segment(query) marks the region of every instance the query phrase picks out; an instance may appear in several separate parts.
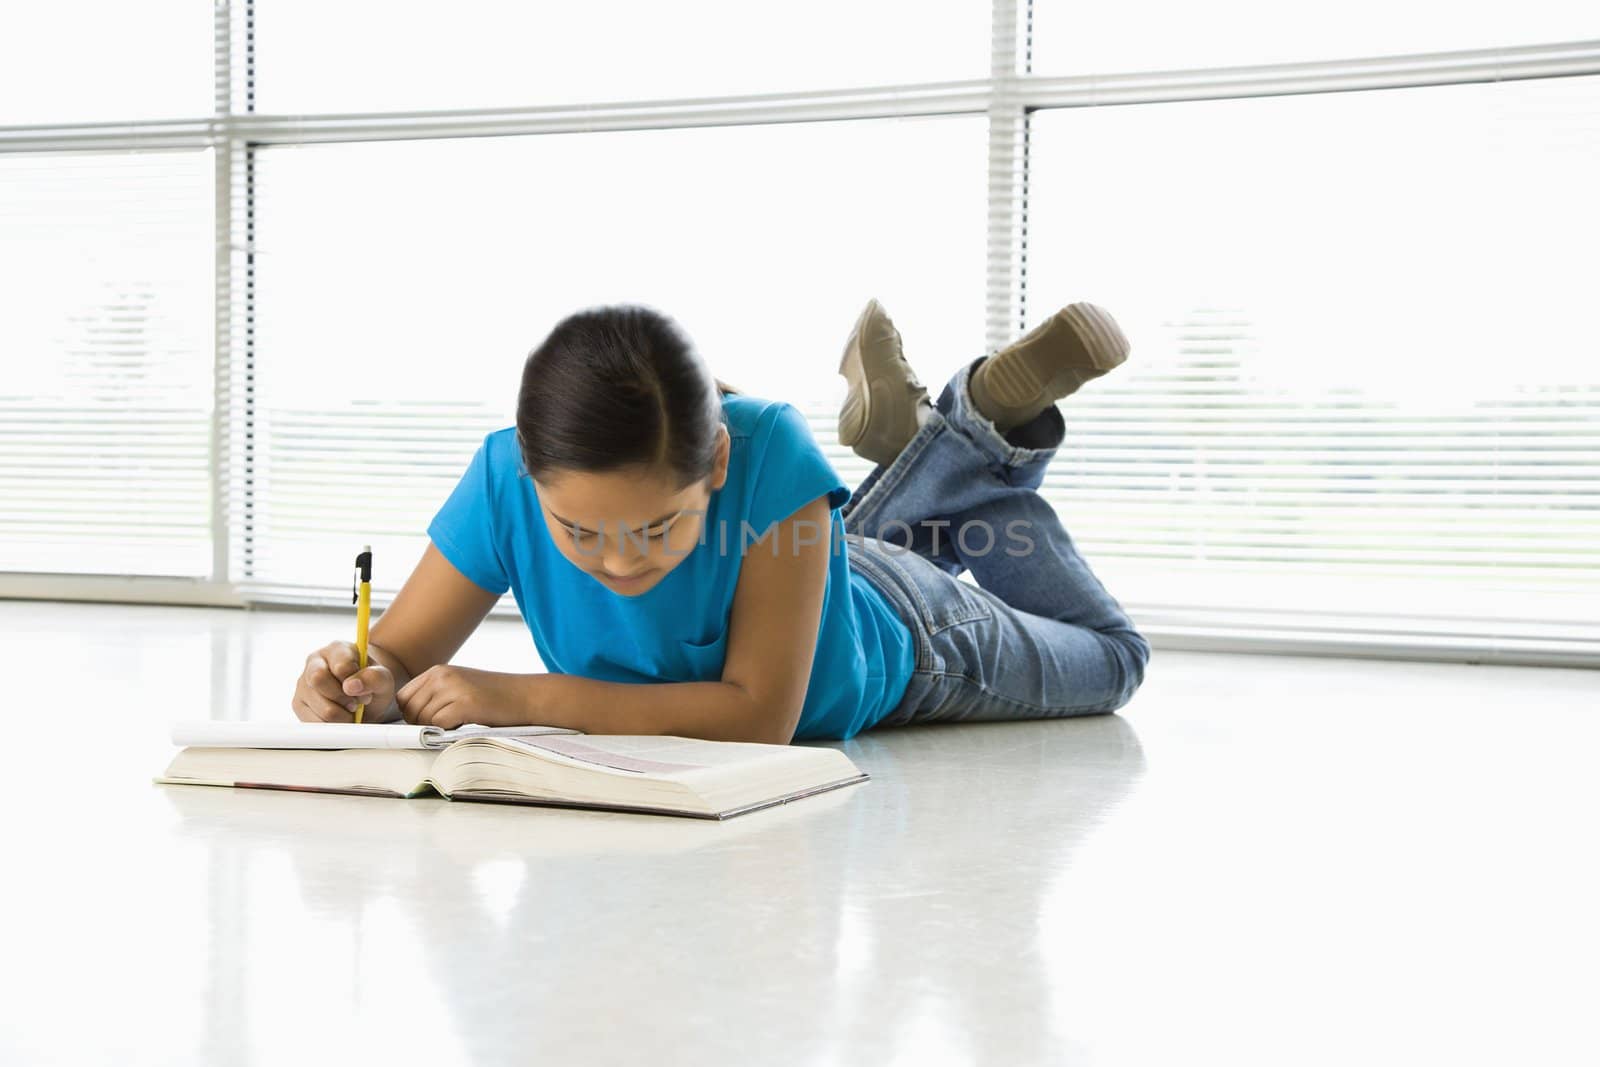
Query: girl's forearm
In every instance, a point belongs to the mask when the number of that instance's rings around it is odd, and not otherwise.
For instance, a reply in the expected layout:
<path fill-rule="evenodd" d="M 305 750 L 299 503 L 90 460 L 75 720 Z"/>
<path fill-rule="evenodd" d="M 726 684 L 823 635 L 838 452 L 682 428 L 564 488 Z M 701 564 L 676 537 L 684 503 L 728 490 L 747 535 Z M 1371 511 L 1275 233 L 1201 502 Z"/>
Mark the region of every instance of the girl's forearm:
<path fill-rule="evenodd" d="M 565 674 L 531 675 L 530 721 L 544 725 L 559 726 L 590 733 L 671 735 L 704 739 L 788 744 L 792 738 L 798 713 L 791 717 L 761 706 L 744 688 L 730 683 L 708 682 L 631 684 L 606 682 Z"/>

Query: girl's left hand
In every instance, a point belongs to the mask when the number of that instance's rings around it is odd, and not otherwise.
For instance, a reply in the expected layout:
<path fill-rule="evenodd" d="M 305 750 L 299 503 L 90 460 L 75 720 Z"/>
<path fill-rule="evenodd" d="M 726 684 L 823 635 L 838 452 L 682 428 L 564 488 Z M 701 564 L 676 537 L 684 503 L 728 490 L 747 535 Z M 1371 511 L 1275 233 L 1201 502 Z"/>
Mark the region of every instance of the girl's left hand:
<path fill-rule="evenodd" d="M 540 676 L 499 673 L 440 663 L 426 670 L 396 692 L 396 701 L 406 722 L 450 729 L 466 724 L 497 726 L 531 724 L 531 689 Z"/>

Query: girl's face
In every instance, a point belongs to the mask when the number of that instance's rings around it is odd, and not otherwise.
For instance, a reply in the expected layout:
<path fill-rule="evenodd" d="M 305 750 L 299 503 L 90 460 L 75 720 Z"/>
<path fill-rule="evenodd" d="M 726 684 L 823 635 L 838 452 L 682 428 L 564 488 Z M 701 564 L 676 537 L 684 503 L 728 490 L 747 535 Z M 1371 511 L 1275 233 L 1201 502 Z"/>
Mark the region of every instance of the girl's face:
<path fill-rule="evenodd" d="M 725 484 L 730 443 L 726 428 L 722 428 L 714 466 L 709 476 L 681 488 L 670 473 L 648 468 L 629 468 L 603 473 L 571 472 L 548 476 L 535 484 L 542 514 L 553 542 L 568 560 L 619 595 L 636 596 L 651 589 L 699 544 L 712 493 Z"/>

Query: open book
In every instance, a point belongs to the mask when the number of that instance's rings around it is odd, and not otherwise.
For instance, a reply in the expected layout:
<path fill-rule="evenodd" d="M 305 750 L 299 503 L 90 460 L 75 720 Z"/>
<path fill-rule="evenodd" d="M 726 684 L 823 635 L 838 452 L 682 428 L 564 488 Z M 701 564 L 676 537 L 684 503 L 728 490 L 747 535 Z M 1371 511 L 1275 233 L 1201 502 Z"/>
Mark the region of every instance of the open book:
<path fill-rule="evenodd" d="M 858 782 L 868 778 L 844 754 L 834 749 L 713 741 L 661 736 L 584 735 L 549 727 L 463 727 L 448 731 L 404 724 L 353 724 L 198 722 L 174 726 L 173 742 L 184 747 L 157 782 L 412 797 L 436 792 L 452 799 L 603 809 L 723 819 Z"/>

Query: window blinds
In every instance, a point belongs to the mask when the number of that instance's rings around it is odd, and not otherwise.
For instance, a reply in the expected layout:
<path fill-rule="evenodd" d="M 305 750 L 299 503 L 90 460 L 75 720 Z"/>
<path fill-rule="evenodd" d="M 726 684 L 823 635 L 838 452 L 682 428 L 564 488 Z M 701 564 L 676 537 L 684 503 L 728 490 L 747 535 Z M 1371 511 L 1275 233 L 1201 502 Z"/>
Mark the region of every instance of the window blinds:
<path fill-rule="evenodd" d="M 1433 642 L 1542 639 L 1571 649 L 1600 635 L 1600 341 L 1591 316 L 1600 230 L 1591 192 L 1600 186 L 1600 78 L 1593 77 L 1036 113 L 1033 119 L 1028 308 L 1033 322 L 1079 294 L 1115 310 L 1135 349 L 1129 363 L 1064 403 L 1069 436 L 1045 489 L 1119 594 L 1193 628 L 1249 614 L 1265 630 L 1314 625 L 1330 631 L 1426 630 Z"/>
<path fill-rule="evenodd" d="M 210 532 L 212 170 L 210 151 L 0 155 L 0 402 L 0 571 L 189 576 L 210 575 Z"/>
<path fill-rule="evenodd" d="M 562 317 L 589 304 L 640 301 L 677 318 L 720 377 L 745 392 L 825 409 L 844 395 L 836 370 L 846 336 L 866 300 L 877 295 L 901 319 L 930 382 L 982 351 L 984 322 L 984 122 L 978 116 L 259 149 L 257 153 L 255 315 L 256 356 L 252 492 L 235 485 L 233 526 L 251 532 L 235 558 L 236 577 L 256 599 L 338 601 L 355 549 L 374 544 L 376 596 L 396 591 L 426 545 L 424 530 L 487 431 L 511 425 L 524 358 Z"/>
<path fill-rule="evenodd" d="M 928 384 L 1066 302 L 1086 298 L 1111 308 L 1136 342 L 1133 362 L 1064 402 L 1069 437 L 1044 488 L 1102 578 L 1156 636 L 1237 648 L 1266 637 L 1384 654 L 1427 649 L 1595 660 L 1595 330 L 1583 317 L 1593 298 L 1597 42 L 1497 47 L 1573 35 L 1557 0 L 1455 38 L 1417 37 L 1415 48 L 1496 46 L 1482 52 L 1355 59 L 1269 68 L 1102 74 L 1068 43 L 1117 68 L 1118 16 L 1077 10 L 1067 42 L 1062 4 L 994 2 L 986 43 L 956 19 L 940 20 L 940 44 L 895 68 L 876 61 L 899 0 L 886 0 L 831 70 L 862 91 L 816 87 L 781 62 L 706 68 L 704 85 L 641 82 L 630 105 L 579 87 L 580 105 L 481 63 L 435 89 L 396 76 L 360 29 L 427 44 L 404 13 L 329 29 L 351 62 L 290 70 L 294 6 L 214 6 L 214 116 L 179 62 L 157 92 L 73 101 L 0 115 L 3 122 L 108 123 L 0 129 L 0 259 L 6 375 L 0 386 L 0 572 L 185 576 L 204 579 L 202 597 L 342 603 L 351 542 L 371 543 L 392 563 L 378 583 L 392 592 L 422 546 L 421 528 L 487 430 L 510 422 L 508 381 L 544 327 L 572 308 L 605 299 L 653 301 L 682 318 L 724 379 L 800 405 L 844 478 L 856 482 L 866 467 L 831 440 L 841 387 L 827 368 L 866 296 L 886 302 Z M 1410 47 L 1406 27 L 1376 10 L 1351 17 L 1347 43 L 1290 41 L 1263 53 L 1173 52 L 1167 65 L 1295 60 Z M 418 363 L 441 370 L 426 396 L 388 387 Z M 1377 347 L 1346 306 L 1386 304 Z M 784 96 L 665 101 L 663 95 L 748 89 Z M 361 106 L 496 109 L 338 115 Z M 1430 112 L 1407 85 L 1443 85 Z M 887 80 L 971 76 L 974 81 L 895 85 Z M 611 271 L 571 259 L 612 252 Z M 831 131 L 872 129 L 855 144 Z"/>

